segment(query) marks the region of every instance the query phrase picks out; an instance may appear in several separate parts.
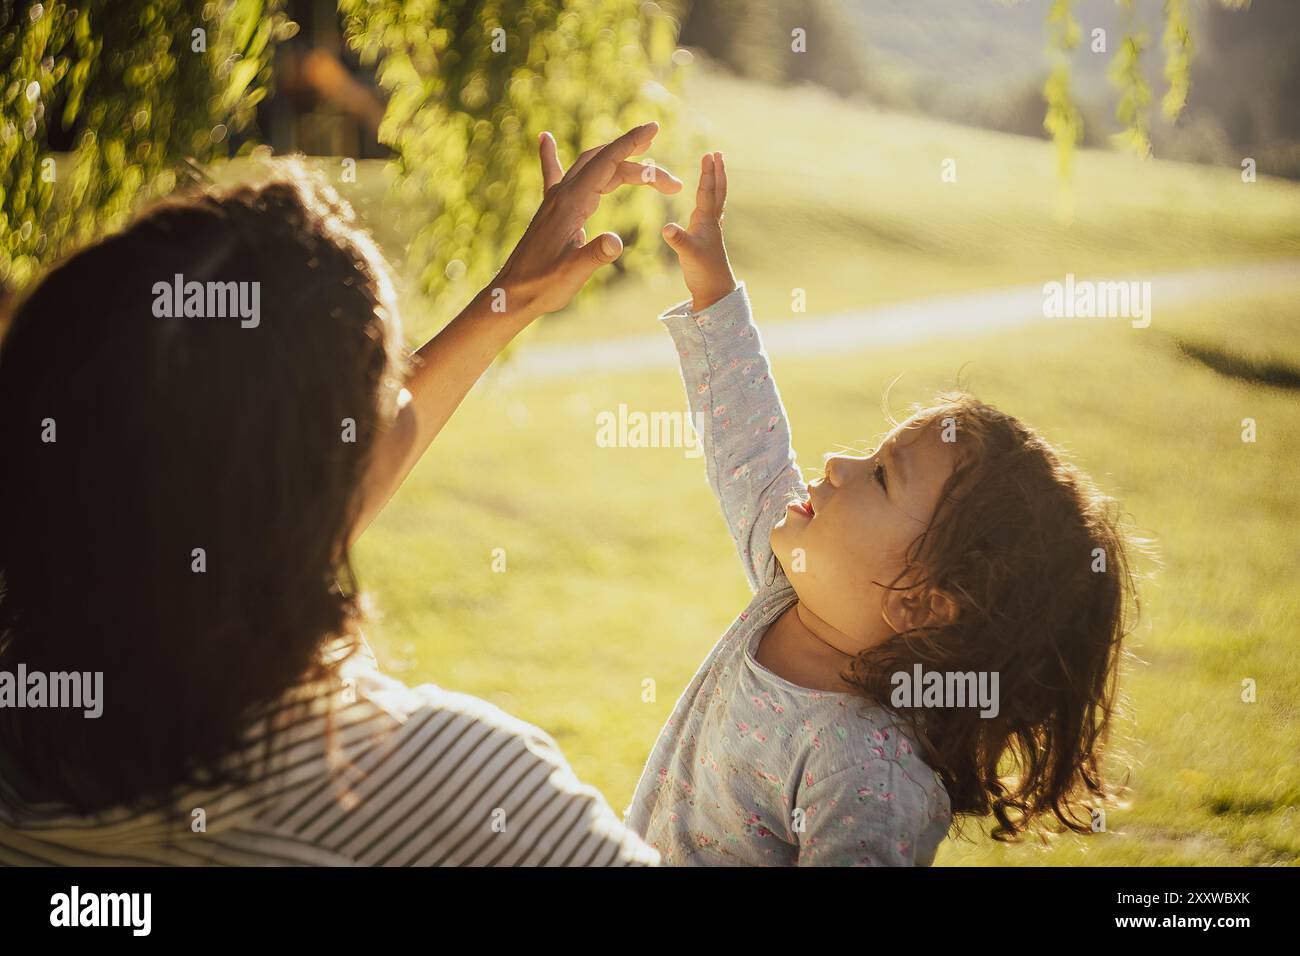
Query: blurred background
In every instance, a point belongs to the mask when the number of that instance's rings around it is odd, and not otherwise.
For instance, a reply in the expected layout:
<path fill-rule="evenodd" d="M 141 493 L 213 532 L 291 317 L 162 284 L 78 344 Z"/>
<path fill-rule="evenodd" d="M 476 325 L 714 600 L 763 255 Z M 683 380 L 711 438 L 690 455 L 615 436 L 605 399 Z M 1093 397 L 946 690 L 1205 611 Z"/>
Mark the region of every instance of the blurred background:
<path fill-rule="evenodd" d="M 942 864 L 1292 864 L 1300 860 L 1300 533 L 1293 466 L 1300 446 L 1300 58 L 1300 8 L 1288 0 L 1020 0 L 661 0 L 212 0 L 89 0 L 35 4 L 0 1 L 0 280 L 16 294 L 64 249 L 119 224 L 139 205 L 190 182 L 254 177 L 263 157 L 304 151 L 372 228 L 401 279 L 405 334 L 416 345 L 446 321 L 498 267 L 539 201 L 536 133 L 554 130 L 564 159 L 632 124 L 655 118 L 664 128 L 652 156 L 688 181 L 672 201 L 641 190 L 609 197 L 593 227 L 618 229 L 628 254 L 570 310 L 537 323 L 479 386 L 359 547 L 358 567 L 375 612 L 367 637 L 391 673 L 480 695 L 555 735 L 577 771 L 621 809 L 675 700 L 748 593 L 699 461 L 678 448 L 600 448 L 595 417 L 614 410 L 675 411 L 685 406 L 673 352 L 654 317 L 686 296 L 657 233 L 664 220 L 688 217 L 700 150 L 724 150 L 729 168 L 728 242 L 736 273 L 750 288 L 809 478 L 826 452 L 872 443 L 895 414 L 956 381 L 1042 430 L 1115 495 L 1161 556 L 1145 564 L 1142 625 L 1132 641 L 1110 771 L 1129 788 L 1101 834 L 1001 848 L 974 828 L 939 851 Z M 1043 319 L 1041 285 L 1067 276 L 1152 281 L 1151 327 L 1110 319 Z"/>

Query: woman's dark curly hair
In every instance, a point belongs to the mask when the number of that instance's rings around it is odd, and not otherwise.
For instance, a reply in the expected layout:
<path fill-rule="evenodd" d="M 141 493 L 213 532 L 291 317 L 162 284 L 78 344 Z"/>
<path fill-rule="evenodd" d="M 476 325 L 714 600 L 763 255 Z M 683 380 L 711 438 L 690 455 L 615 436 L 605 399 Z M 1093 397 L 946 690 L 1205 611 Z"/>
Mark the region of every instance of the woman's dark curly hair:
<path fill-rule="evenodd" d="M 103 716 L 88 720 L 77 708 L 0 710 L 0 744 L 42 796 L 89 812 L 112 804 L 154 804 L 182 785 L 227 783 L 243 774 L 221 766 L 243 743 L 246 730 L 299 682 L 335 678 L 337 666 L 357 644 L 357 590 L 348 557 L 348 541 L 373 440 L 393 411 L 400 371 L 387 270 L 373 243 L 353 226 L 349 208 L 296 164 L 287 161 L 258 185 L 202 190 L 155 205 L 122 231 L 83 248 L 49 271 L 15 306 L 0 351 L 0 602 L 0 668 L 103 673 Z M 260 323 L 246 329 L 238 318 L 157 317 L 152 288 L 178 275 L 187 281 L 260 283 Z"/>
<path fill-rule="evenodd" d="M 872 699 L 912 725 L 926 759 L 947 788 L 954 815 L 994 817 L 993 838 L 1012 841 L 1042 818 L 1079 833 L 1091 830 L 1090 804 L 1105 804 L 1113 796 L 1103 779 L 1100 756 L 1110 734 L 1123 641 L 1136 617 L 1137 595 L 1127 539 L 1114 501 L 1100 494 L 1091 481 L 1029 427 L 962 392 L 948 393 L 910 420 L 918 427 L 951 428 L 958 459 L 933 520 L 908 551 L 904 573 L 884 586 L 934 588 L 957 606 L 952 623 L 903 631 L 857 657 L 848 678 Z M 982 717 L 979 708 L 895 707 L 890 704 L 892 674 L 911 674 L 918 663 L 924 671 L 998 673 L 1000 710 L 995 717 Z"/>

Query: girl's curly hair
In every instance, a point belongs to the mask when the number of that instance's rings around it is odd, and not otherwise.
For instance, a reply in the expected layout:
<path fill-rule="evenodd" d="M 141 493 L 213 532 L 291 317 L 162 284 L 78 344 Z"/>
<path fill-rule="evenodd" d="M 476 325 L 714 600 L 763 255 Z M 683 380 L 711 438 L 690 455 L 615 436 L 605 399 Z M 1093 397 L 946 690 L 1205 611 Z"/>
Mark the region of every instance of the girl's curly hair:
<path fill-rule="evenodd" d="M 914 426 L 946 429 L 955 442 L 957 463 L 930 524 L 909 549 L 903 574 L 882 586 L 935 588 L 956 604 L 952 623 L 903 631 L 857 656 L 847 678 L 875 701 L 912 725 L 925 757 L 947 788 L 955 816 L 994 816 L 993 838 L 1009 842 L 1050 814 L 1062 827 L 1082 833 L 1091 830 L 1090 804 L 1112 799 L 1100 765 L 1117 703 L 1117 681 L 1123 641 L 1135 621 L 1138 605 L 1130 548 L 1116 504 L 1030 427 L 963 392 L 950 392 L 911 419 Z M 890 704 L 892 674 L 912 674 L 917 663 L 926 671 L 998 673 L 1000 705 L 997 716 L 983 717 L 978 709 L 947 707 L 900 707 Z"/>

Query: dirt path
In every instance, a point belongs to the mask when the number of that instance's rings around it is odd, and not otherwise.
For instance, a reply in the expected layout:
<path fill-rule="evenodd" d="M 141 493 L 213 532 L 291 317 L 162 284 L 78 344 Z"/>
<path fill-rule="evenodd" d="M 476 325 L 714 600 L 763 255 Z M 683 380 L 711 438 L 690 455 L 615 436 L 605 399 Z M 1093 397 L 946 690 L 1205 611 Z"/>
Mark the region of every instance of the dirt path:
<path fill-rule="evenodd" d="M 764 322 L 759 315 L 765 347 L 772 356 L 785 357 L 903 344 L 939 337 L 976 336 L 1042 322 L 1061 321 L 1044 317 L 1044 292 L 1042 283 L 921 299 L 832 314 Z M 525 346 L 493 375 L 500 382 L 555 380 L 583 374 L 629 372 L 674 366 L 676 359 L 669 337 L 658 329 L 655 333 L 587 343 Z M 1159 327 L 1162 317 L 1175 308 L 1198 301 L 1300 287 L 1300 261 L 1284 261 L 1144 275 L 1078 276 L 1077 281 L 1151 281 L 1151 327 Z"/>

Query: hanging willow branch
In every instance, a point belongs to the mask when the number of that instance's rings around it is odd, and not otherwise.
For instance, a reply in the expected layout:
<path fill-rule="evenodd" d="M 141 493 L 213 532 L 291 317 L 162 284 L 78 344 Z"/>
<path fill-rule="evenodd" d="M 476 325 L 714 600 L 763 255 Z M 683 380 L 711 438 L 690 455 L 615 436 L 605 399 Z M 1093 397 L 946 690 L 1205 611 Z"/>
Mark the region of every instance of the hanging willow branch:
<path fill-rule="evenodd" d="M 1132 32 L 1122 40 L 1110 67 L 1109 76 L 1120 92 L 1115 114 L 1123 129 L 1115 136 L 1117 142 L 1144 158 L 1151 154 L 1150 131 L 1150 114 L 1151 90 L 1143 71 L 1142 57 L 1149 42 L 1147 34 L 1141 30 Z"/>
<path fill-rule="evenodd" d="M 1165 0 L 1165 30 L 1162 41 L 1162 47 L 1165 54 L 1164 76 L 1169 88 L 1162 102 L 1162 111 L 1165 119 L 1171 122 L 1177 119 L 1185 108 L 1190 87 L 1191 62 L 1194 51 L 1190 30 L 1188 0 Z"/>
<path fill-rule="evenodd" d="M 1069 58 L 1079 42 L 1079 25 L 1073 16 L 1071 0 L 1050 0 L 1046 20 L 1051 71 L 1043 91 L 1047 109 L 1043 125 L 1056 145 L 1058 168 L 1063 183 L 1068 184 L 1071 178 L 1073 153 L 1082 135 L 1082 122 L 1071 95 Z M 1119 95 L 1115 116 L 1122 130 L 1113 137 L 1124 147 L 1144 157 L 1151 155 L 1152 91 L 1144 73 L 1143 58 L 1150 45 L 1149 33 L 1137 21 L 1133 0 L 1115 0 L 1127 12 L 1128 23 L 1107 72 Z M 1185 109 L 1190 90 L 1191 67 L 1194 51 L 1189 0 L 1164 0 L 1162 11 L 1164 23 L 1161 45 L 1164 56 L 1163 77 L 1168 87 L 1160 103 L 1164 121 L 1175 122 Z M 1251 0 L 1215 0 L 1226 9 L 1242 10 L 1248 7 Z"/>
<path fill-rule="evenodd" d="M 422 217 L 411 250 L 426 290 L 439 295 L 458 295 L 455 280 L 481 281 L 533 209 L 541 183 L 531 160 L 536 130 L 550 127 L 570 155 L 624 126 L 653 117 L 664 123 L 661 149 L 672 143 L 675 24 L 656 3 L 633 0 L 338 0 L 349 39 L 391 94 L 380 135 L 396 151 L 396 188 Z M 41 266 L 90 234 L 119 225 L 140 203 L 169 191 L 186 162 L 208 163 L 228 156 L 231 134 L 248 129 L 256 104 L 269 90 L 274 45 L 297 28 L 283 13 L 283 0 L 71 0 L 25 3 L 0 0 L 0 284 L 20 287 Z M 1071 92 L 1069 61 L 1081 37 L 1070 0 L 1049 0 L 1046 25 L 1053 66 L 1044 89 L 1045 127 L 1054 141 L 1062 183 L 1068 184 L 1084 126 Z M 1134 24 L 1117 49 L 1110 73 L 1121 91 L 1117 113 L 1123 142 L 1145 156 L 1150 150 L 1152 95 L 1141 68 L 1148 34 Z M 1189 0 L 1164 0 L 1162 116 L 1173 122 L 1188 102 L 1193 47 Z M 657 199 L 646 189 L 614 196 L 597 228 L 618 228 L 630 239 L 625 262 L 632 267 L 656 247 Z M 68 154 L 54 153 L 50 135 L 73 137 Z M 1250 0 L 1216 0 L 1227 9 L 1244 9 Z"/>
<path fill-rule="evenodd" d="M 1055 143 L 1059 174 L 1064 182 L 1069 182 L 1072 175 L 1072 162 L 1074 150 L 1082 135 L 1083 127 L 1082 120 L 1071 94 L 1069 56 L 1079 43 L 1080 28 L 1071 11 L 1071 0 L 1051 0 L 1047 18 L 1049 46 L 1054 63 L 1044 89 L 1047 108 L 1044 125 Z"/>
<path fill-rule="evenodd" d="M 551 129 L 568 157 L 627 126 L 657 118 L 664 128 L 656 147 L 664 150 L 673 139 L 676 24 L 657 4 L 635 0 L 337 0 L 348 41 L 376 71 L 389 97 L 379 136 L 396 151 L 394 186 L 415 223 L 409 257 L 434 300 L 459 295 L 458 284 L 487 280 L 507 241 L 521 233 L 541 195 L 535 141 L 539 129 Z M 283 12 L 284 0 L 59 0 L 30 4 L 0 0 L 0 282 L 17 288 L 31 279 L 39 267 L 93 232 L 113 229 L 141 204 L 174 188 L 178 171 L 191 162 L 202 166 L 228 156 L 231 134 L 249 129 L 256 104 L 268 92 L 275 44 L 297 30 Z M 621 264 L 632 269 L 659 247 L 656 227 L 663 210 L 650 190 L 629 190 L 610 197 L 592 228 L 618 228 L 628 242 Z M 74 135 L 70 154 L 51 150 L 51 133 L 56 142 Z"/>
<path fill-rule="evenodd" d="M 348 40 L 390 95 L 379 138 L 397 153 L 395 189 L 419 213 L 409 257 L 421 267 L 420 285 L 434 304 L 464 296 L 462 288 L 489 280 L 509 242 L 524 230 L 541 196 L 542 183 L 536 159 L 537 137 L 543 128 L 552 131 L 567 158 L 639 122 L 657 119 L 663 128 L 655 149 L 666 149 L 674 137 L 676 24 L 654 4 L 619 0 L 340 0 Z M 594 232 L 612 227 L 628 241 L 622 262 L 631 269 L 659 248 L 657 224 L 662 221 L 662 203 L 650 189 L 611 193 L 589 228 Z"/>
<path fill-rule="evenodd" d="M 177 170 L 189 159 L 207 163 L 228 154 L 230 134 L 247 126 L 270 81 L 270 65 L 276 39 L 290 25 L 281 11 L 282 0 L 54 0 L 43 3 L 16 4 L 0 1 L 0 284 L 21 286 L 46 262 L 92 233 L 115 227 L 140 203 L 174 188 Z M 75 136 L 70 154 L 58 155 L 50 147 L 50 133 Z"/>

